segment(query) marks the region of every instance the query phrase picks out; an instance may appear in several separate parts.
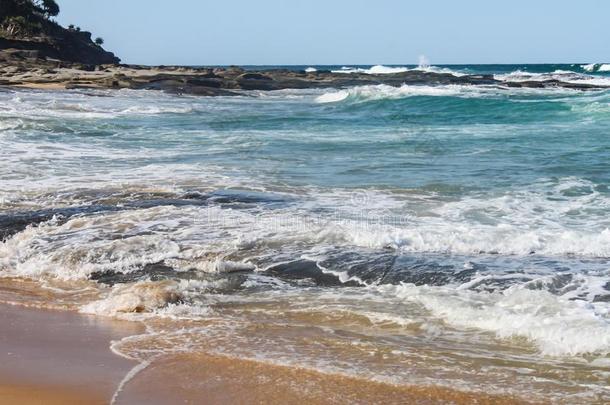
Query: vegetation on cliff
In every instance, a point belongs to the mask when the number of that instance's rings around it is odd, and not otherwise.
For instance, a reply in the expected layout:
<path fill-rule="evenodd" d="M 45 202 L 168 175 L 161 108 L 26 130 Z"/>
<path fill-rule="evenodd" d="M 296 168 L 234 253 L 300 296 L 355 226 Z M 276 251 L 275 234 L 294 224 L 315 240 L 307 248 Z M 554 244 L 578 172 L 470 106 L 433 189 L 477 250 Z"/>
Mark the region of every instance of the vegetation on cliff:
<path fill-rule="evenodd" d="M 56 24 L 50 19 L 59 14 L 59 7 L 54 0 L 3 0 L 0 3 L 0 35 L 12 38 L 20 38 L 35 37 L 50 31 L 49 27 Z"/>
<path fill-rule="evenodd" d="M 102 47 L 103 41 L 100 37 L 93 42 L 90 32 L 82 31 L 77 27 L 71 26 L 67 30 L 52 19 L 59 14 L 60 9 L 55 0 L 0 0 L 0 49 L 13 49 L 34 52 L 38 58 L 49 58 L 72 62 L 90 64 L 100 64 L 117 63 L 121 61 L 111 53 L 106 51 Z"/>

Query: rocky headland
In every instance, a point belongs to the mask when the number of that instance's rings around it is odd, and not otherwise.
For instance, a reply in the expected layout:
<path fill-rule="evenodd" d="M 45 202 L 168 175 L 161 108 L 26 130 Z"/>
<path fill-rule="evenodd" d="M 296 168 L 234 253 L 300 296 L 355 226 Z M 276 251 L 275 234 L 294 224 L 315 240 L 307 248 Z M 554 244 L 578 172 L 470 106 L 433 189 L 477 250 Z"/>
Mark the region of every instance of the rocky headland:
<path fill-rule="evenodd" d="M 197 67 L 124 65 L 114 54 L 103 49 L 101 39 L 92 40 L 90 33 L 73 26 L 64 29 L 50 18 L 60 12 L 53 0 L 2 0 L 0 7 L 0 86 L 11 86 L 53 89 L 137 89 L 160 90 L 173 93 L 210 96 L 239 94 L 243 90 L 269 90 L 340 87 L 382 84 L 393 86 L 410 85 L 495 85 L 501 87 L 516 87 L 539 88 L 559 87 L 586 90 L 602 88 L 596 85 L 555 80 L 509 81 L 498 80 L 491 75 L 471 75 L 459 76 L 448 73 L 414 70 L 391 74 L 337 73 L 322 70 L 311 72 L 281 69 L 254 71 L 236 67 Z"/>

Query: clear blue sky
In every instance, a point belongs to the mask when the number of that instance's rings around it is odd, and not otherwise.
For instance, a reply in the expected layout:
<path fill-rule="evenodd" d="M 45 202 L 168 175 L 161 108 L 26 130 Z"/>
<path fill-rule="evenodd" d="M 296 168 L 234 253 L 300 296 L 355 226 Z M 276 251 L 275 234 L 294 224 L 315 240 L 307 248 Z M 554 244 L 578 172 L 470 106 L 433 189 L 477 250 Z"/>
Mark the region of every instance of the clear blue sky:
<path fill-rule="evenodd" d="M 75 24 L 105 39 L 105 48 L 114 52 L 126 63 L 204 65 L 229 64 L 416 64 L 419 56 L 425 54 L 432 64 L 469 63 L 610 62 L 610 1 L 606 0 L 426 0 L 311 0 L 305 1 L 291 0 L 58 0 L 61 10 L 58 21 L 64 25 Z"/>

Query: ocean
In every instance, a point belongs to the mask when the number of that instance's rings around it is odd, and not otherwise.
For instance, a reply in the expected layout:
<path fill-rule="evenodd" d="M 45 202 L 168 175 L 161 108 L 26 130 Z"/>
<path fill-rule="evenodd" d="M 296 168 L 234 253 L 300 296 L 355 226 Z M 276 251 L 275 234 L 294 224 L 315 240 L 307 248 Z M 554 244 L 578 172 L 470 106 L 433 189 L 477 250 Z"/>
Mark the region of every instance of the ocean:
<path fill-rule="evenodd" d="M 235 97 L 192 97 L 140 90 L 39 90 L 0 88 L 0 260 L 0 301 L 144 321 L 148 332 L 112 343 L 114 352 L 146 363 L 166 354 L 208 353 L 398 385 L 438 385 L 470 391 L 512 395 L 535 401 L 610 402 L 610 89 L 585 91 L 562 88 L 514 88 L 495 86 L 401 86 L 370 85 L 341 89 L 246 91 Z M 554 79 L 559 81 L 610 85 L 610 64 L 570 64 L 564 65 L 340 66 L 292 66 L 280 68 L 384 73 L 420 69 L 455 74 L 492 74 L 509 81 Z"/>

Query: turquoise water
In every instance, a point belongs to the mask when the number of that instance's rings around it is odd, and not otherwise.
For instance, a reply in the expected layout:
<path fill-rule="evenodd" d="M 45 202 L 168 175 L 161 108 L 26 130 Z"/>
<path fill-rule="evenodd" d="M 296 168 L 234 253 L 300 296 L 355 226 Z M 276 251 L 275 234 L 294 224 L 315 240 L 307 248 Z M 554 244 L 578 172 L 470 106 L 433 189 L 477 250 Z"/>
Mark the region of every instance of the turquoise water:
<path fill-rule="evenodd" d="M 128 296 L 133 293 L 151 315 L 202 319 L 217 313 L 243 323 L 253 320 L 229 311 L 222 305 L 247 306 L 277 298 L 277 318 L 292 326 L 291 313 L 320 311 L 318 304 L 367 318 L 372 325 L 358 330 L 363 341 L 391 351 L 414 345 L 440 350 L 448 348 L 464 358 L 481 357 L 484 369 L 494 364 L 499 375 L 481 371 L 481 388 L 502 387 L 503 378 L 531 378 L 516 369 L 529 367 L 549 381 L 527 385 L 535 395 L 548 399 L 551 392 L 592 400 L 608 399 L 610 340 L 610 90 L 526 89 L 477 86 L 367 86 L 343 89 L 246 92 L 236 97 L 201 98 L 142 91 L 60 91 L 5 90 L 0 91 L 0 223 L 5 240 L 0 246 L 0 274 L 69 283 L 96 280 L 102 299 L 77 303 L 82 311 L 115 316 L 130 312 Z M 361 363 L 341 352 L 312 353 L 289 339 L 289 333 L 282 337 L 287 352 L 259 340 L 245 357 L 288 356 L 322 370 L 333 357 L 362 372 L 419 383 L 436 374 L 457 386 L 470 380 L 456 371 L 426 366 L 431 375 L 419 375 L 407 367 L 403 377 L 395 368 Z M 556 65 L 427 67 L 452 74 L 485 73 L 513 80 L 557 80 L 610 84 L 610 76 L 604 66 Z M 126 290 L 144 280 L 169 282 L 182 297 L 179 304 L 152 299 L 138 289 Z M 228 341 L 218 340 L 216 347 L 235 352 L 236 335 L 226 332 Z M 341 342 L 344 325 L 339 321 L 325 339 Z M 565 370 L 581 370 L 565 376 L 555 366 Z"/>

